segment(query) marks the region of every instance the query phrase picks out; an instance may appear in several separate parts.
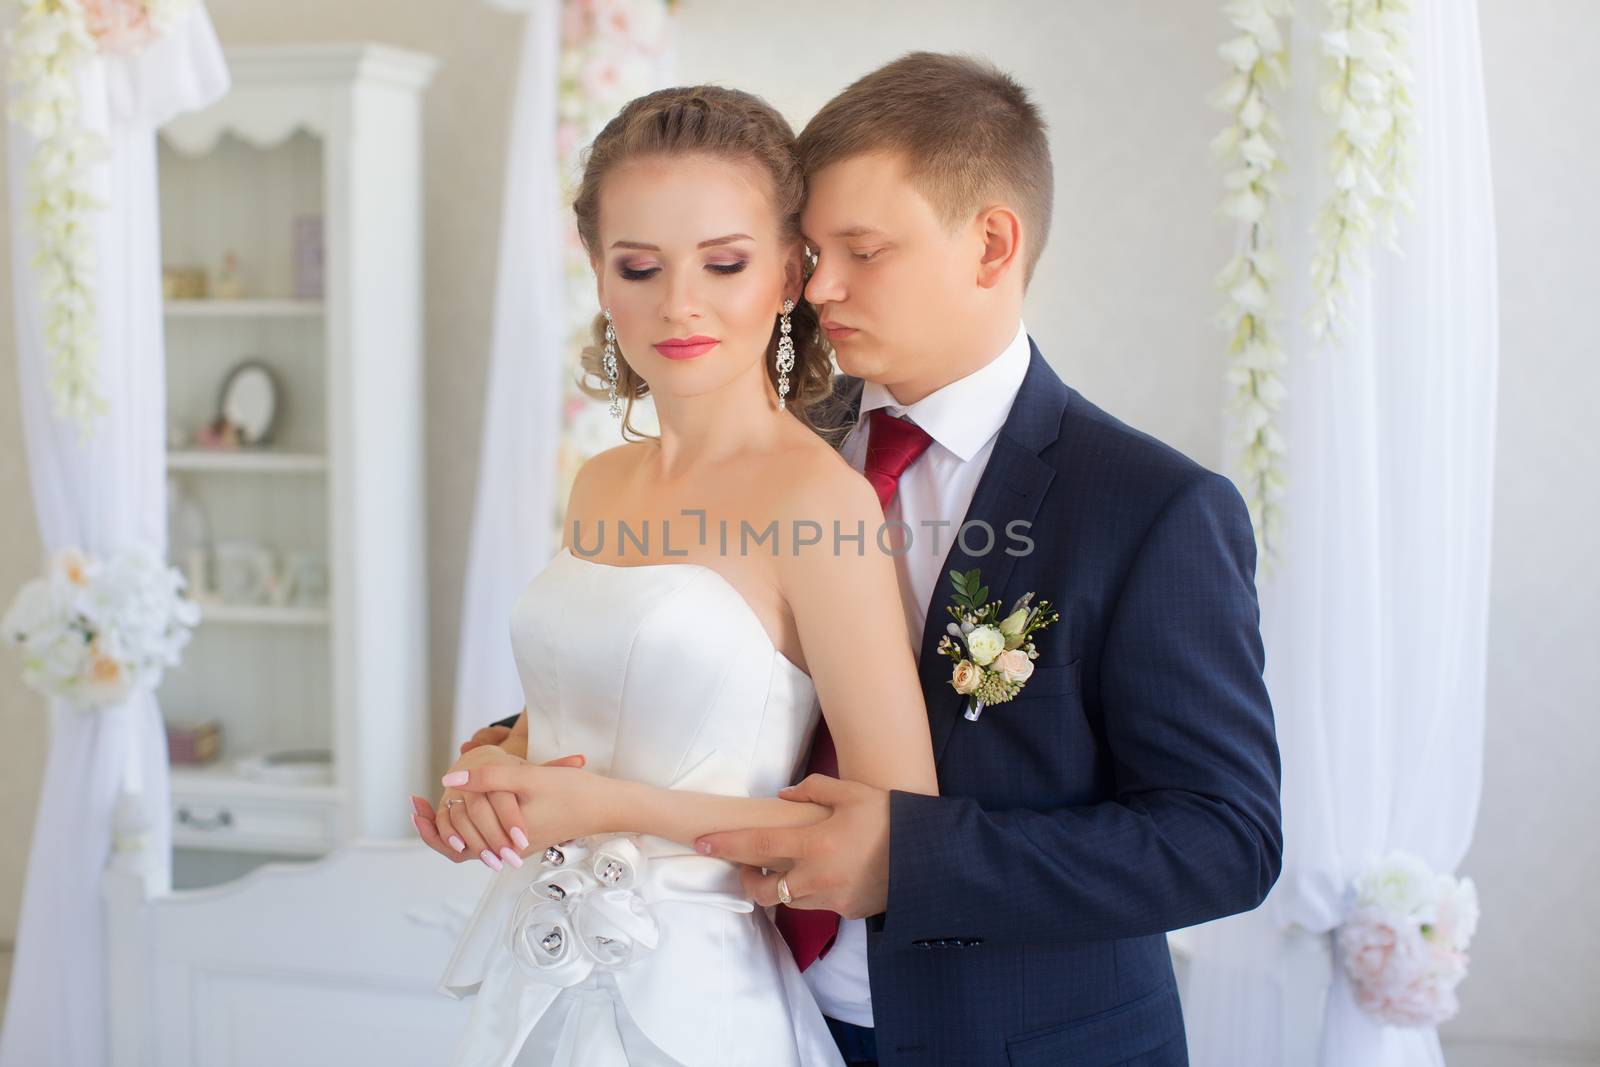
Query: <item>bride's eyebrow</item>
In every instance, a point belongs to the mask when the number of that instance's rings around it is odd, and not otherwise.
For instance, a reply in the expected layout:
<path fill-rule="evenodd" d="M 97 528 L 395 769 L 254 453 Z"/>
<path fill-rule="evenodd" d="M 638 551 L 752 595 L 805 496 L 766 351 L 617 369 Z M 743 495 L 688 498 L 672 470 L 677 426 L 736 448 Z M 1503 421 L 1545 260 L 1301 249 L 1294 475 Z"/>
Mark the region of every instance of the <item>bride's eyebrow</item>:
<path fill-rule="evenodd" d="M 751 236 L 741 233 L 735 233 L 699 242 L 697 248 L 701 249 L 729 244 L 741 240 L 753 240 Z M 628 241 L 615 241 L 611 247 L 615 249 L 627 249 L 660 252 L 659 246 L 647 243 Z"/>

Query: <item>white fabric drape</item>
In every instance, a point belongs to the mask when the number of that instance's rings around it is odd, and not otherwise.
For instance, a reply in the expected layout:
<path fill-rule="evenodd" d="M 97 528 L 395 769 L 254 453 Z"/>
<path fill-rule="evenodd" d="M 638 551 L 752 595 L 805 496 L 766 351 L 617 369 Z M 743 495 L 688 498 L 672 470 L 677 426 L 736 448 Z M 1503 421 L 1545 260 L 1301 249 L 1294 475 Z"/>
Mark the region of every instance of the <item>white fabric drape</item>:
<path fill-rule="evenodd" d="M 451 750 L 486 723 L 518 712 L 523 702 L 507 630 L 512 608 L 523 588 L 554 551 L 550 533 L 554 523 L 557 448 L 561 427 L 561 379 L 566 335 L 563 248 L 556 135 L 561 3 L 554 1 L 527 4 L 499 3 L 505 9 L 527 8 L 512 114 L 503 198 L 497 284 L 476 500 L 462 606 Z"/>
<path fill-rule="evenodd" d="M 1283 875 L 1261 910 L 1196 928 L 1184 995 L 1192 1061 L 1199 1067 L 1317 1063 L 1324 1067 L 1411 1067 L 1443 1063 L 1435 1030 L 1383 1027 L 1360 1010 L 1328 947 L 1328 935 L 1344 918 L 1347 888 L 1369 858 L 1398 848 L 1418 855 L 1439 871 L 1455 874 L 1472 838 L 1481 786 L 1497 343 L 1495 244 L 1481 54 L 1474 0 L 1417 0 L 1413 27 L 1419 147 L 1412 218 L 1401 218 L 1401 256 L 1375 248 L 1370 275 L 1354 279 L 1345 343 L 1312 356 L 1304 327 L 1310 223 L 1326 192 L 1326 122 L 1315 101 L 1323 76 L 1317 35 L 1325 12 L 1317 0 L 1301 0 L 1296 6 L 1290 62 L 1294 83 L 1282 112 L 1287 139 L 1286 207 L 1275 222 L 1283 263 L 1280 295 L 1289 361 L 1282 423 L 1290 453 L 1282 563 L 1260 580 L 1267 668 L 1282 755 L 1286 855 Z"/>
<path fill-rule="evenodd" d="M 25 174 L 34 146 L 26 132 L 13 124 L 8 133 L 14 311 L 24 436 L 40 536 L 47 553 L 72 544 L 100 557 L 137 542 L 164 553 L 166 544 L 165 451 L 166 408 L 154 130 L 176 114 L 213 102 L 229 85 L 222 54 L 203 5 L 197 5 L 183 23 L 136 57 L 92 59 L 81 78 L 85 121 L 108 138 L 109 157 L 94 175 L 98 195 L 107 206 L 95 219 L 100 388 L 111 408 L 85 446 L 74 423 L 56 418 L 45 385 L 48 375 L 38 280 L 31 263 L 34 245 L 25 215 Z M 114 810 L 126 779 L 155 835 L 150 852 L 165 864 L 160 883 L 170 884 L 170 816 L 165 732 L 156 699 L 148 692 L 105 711 L 82 711 L 52 700 L 50 742 L 29 859 L 0 1047 L 0 1067 L 101 1067 L 108 1062 L 106 945 L 99 877 L 111 848 Z"/>

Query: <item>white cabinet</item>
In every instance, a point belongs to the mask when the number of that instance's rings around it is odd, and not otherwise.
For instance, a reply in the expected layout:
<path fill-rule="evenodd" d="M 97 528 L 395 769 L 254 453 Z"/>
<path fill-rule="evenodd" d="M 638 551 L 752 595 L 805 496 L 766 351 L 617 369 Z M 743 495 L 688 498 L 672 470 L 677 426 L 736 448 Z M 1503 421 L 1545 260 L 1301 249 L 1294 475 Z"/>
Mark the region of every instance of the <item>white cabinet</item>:
<path fill-rule="evenodd" d="M 421 252 L 421 96 L 436 65 L 431 57 L 375 44 L 228 49 L 233 88 L 216 106 L 180 118 L 159 132 L 163 264 L 202 267 L 212 276 L 210 298 L 165 301 L 171 475 L 203 513 L 211 546 L 250 542 L 283 559 L 293 554 L 326 576 L 321 590 L 283 603 L 246 597 L 207 605 L 181 668 L 169 671 L 159 695 L 168 720 L 221 720 L 223 755 L 205 768 L 173 768 L 174 846 L 315 855 L 355 837 L 410 835 L 404 796 L 425 786 L 427 717 Z M 269 445 L 235 452 L 209 450 L 185 439 L 219 411 L 219 389 L 230 369 L 250 359 L 267 364 L 279 386 L 278 419 Z M 265 781 L 242 772 L 237 762 L 291 750 L 329 750 L 332 763 L 323 781 Z M 321 293 L 296 286 L 296 259 L 320 220 Z M 230 252 L 237 260 L 235 299 L 217 297 L 218 270 Z"/>

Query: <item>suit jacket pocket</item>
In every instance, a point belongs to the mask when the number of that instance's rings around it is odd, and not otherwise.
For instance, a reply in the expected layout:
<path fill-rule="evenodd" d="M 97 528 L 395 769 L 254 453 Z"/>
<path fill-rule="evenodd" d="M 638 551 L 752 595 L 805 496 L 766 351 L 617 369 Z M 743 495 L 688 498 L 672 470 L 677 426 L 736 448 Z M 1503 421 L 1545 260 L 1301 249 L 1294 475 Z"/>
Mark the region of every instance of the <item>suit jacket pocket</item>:
<path fill-rule="evenodd" d="M 1064 665 L 1037 666 L 1014 700 L 1020 700 L 1048 696 L 1057 696 L 1078 691 L 1080 682 L 1081 658 Z"/>
<path fill-rule="evenodd" d="M 1183 1035 L 1183 1023 L 1176 988 L 1168 985 L 1137 999 L 1100 1013 L 1046 1030 L 1014 1036 L 1006 1042 L 1011 1067 L 1109 1067 L 1156 1049 Z"/>

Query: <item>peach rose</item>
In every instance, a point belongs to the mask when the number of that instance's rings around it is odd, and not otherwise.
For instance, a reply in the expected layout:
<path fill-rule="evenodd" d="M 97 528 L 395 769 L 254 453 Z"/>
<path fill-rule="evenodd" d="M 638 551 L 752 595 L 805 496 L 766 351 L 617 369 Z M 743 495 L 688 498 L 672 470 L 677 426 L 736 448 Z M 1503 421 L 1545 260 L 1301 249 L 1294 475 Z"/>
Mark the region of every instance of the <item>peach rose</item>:
<path fill-rule="evenodd" d="M 965 695 L 972 693 L 977 689 L 982 679 L 982 672 L 975 664 L 968 660 L 962 660 L 955 664 L 952 675 L 952 684 L 958 693 Z"/>

